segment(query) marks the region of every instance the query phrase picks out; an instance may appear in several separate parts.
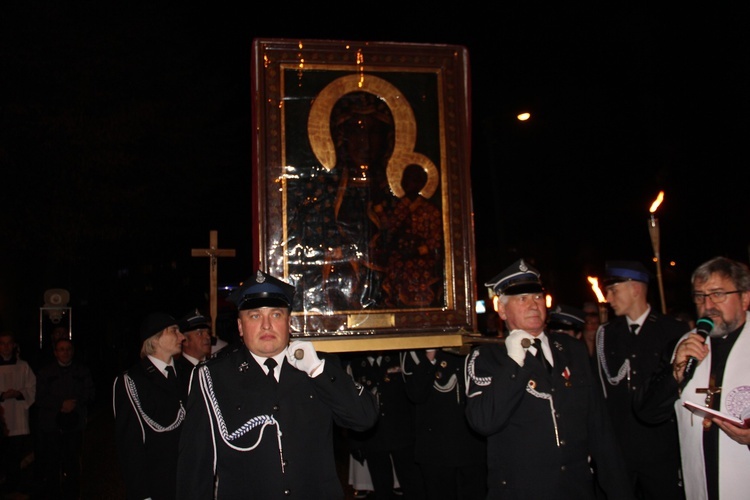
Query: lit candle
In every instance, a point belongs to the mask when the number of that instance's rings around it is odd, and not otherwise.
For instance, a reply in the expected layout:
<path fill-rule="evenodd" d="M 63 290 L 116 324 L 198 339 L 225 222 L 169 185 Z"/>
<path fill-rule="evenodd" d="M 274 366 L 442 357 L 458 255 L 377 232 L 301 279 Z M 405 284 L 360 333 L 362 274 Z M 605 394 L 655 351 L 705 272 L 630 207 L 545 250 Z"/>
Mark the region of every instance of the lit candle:
<path fill-rule="evenodd" d="M 592 289 L 595 294 L 597 298 L 600 323 L 604 323 L 608 321 L 608 311 L 606 305 L 606 301 L 604 296 L 598 284 L 598 278 L 589 276 L 587 279 L 591 285 Z"/>

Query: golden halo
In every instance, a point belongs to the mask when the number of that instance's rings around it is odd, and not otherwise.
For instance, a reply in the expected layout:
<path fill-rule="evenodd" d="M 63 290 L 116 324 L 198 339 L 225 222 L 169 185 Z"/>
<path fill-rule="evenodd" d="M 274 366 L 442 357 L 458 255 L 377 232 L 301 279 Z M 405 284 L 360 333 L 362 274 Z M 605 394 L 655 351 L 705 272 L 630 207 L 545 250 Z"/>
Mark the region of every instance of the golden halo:
<path fill-rule="evenodd" d="M 404 192 L 401 183 L 404 169 L 410 164 L 418 164 L 428 173 L 428 181 L 419 194 L 429 199 L 436 191 L 440 175 L 434 164 L 424 155 L 414 152 L 416 142 L 417 128 L 413 111 L 407 99 L 395 86 L 377 76 L 353 74 L 335 79 L 324 88 L 313 101 L 308 118 L 308 137 L 314 154 L 323 167 L 330 171 L 336 165 L 336 153 L 330 129 L 330 117 L 335 103 L 345 94 L 361 91 L 371 93 L 382 99 L 390 109 L 395 122 L 395 140 L 393 153 L 388 162 L 386 173 L 391 191 L 398 197 L 404 197 Z"/>

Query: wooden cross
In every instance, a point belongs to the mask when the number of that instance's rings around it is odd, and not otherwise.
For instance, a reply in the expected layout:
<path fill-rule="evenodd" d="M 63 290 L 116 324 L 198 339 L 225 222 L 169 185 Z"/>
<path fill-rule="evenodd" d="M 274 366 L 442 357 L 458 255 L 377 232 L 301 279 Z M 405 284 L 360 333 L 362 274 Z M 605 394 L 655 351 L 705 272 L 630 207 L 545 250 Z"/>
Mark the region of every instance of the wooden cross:
<path fill-rule="evenodd" d="M 709 387 L 705 388 L 697 388 L 695 393 L 702 394 L 706 394 L 705 403 L 705 407 L 712 408 L 714 395 L 720 394 L 723 388 L 719 387 L 715 387 L 715 380 L 714 375 L 710 375 Z M 712 422 L 710 418 L 704 418 L 703 423 L 704 430 L 708 430 L 711 426 Z"/>
<path fill-rule="evenodd" d="M 210 313 L 212 325 L 212 335 L 216 336 L 217 302 L 217 289 L 218 285 L 217 272 L 217 261 L 218 257 L 234 257 L 236 254 L 234 249 L 218 249 L 218 233 L 214 230 L 210 230 L 210 241 L 209 248 L 205 249 L 192 249 L 191 254 L 194 257 L 209 257 L 210 271 Z"/>

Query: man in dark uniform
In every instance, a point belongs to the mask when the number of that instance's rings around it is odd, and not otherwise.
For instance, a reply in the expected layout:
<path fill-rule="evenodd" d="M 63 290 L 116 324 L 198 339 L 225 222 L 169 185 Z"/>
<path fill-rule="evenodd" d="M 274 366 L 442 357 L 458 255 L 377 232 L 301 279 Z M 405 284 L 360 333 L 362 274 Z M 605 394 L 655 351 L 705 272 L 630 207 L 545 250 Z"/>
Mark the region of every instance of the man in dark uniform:
<path fill-rule="evenodd" d="M 351 360 L 348 369 L 354 380 L 373 394 L 378 403 L 379 417 L 375 426 L 363 432 L 348 432 L 353 457 L 365 459 L 372 480 L 375 500 L 389 500 L 393 497 L 394 481 L 394 471 L 404 495 L 408 499 L 421 498 L 423 490 L 414 454 L 415 433 L 414 404 L 408 399 L 401 369 L 400 351 L 377 351 L 365 353 Z"/>
<path fill-rule="evenodd" d="M 605 265 L 605 275 L 602 281 L 607 300 L 614 312 L 616 318 L 601 326 L 597 335 L 597 366 L 606 403 L 628 467 L 629 478 L 638 499 L 684 499 L 676 421 L 674 416 L 658 425 L 647 425 L 637 418 L 633 409 L 633 398 L 638 388 L 646 382 L 658 368 L 662 354 L 667 350 L 671 351 L 678 338 L 689 330 L 689 326 L 673 317 L 661 314 L 649 305 L 647 296 L 650 274 L 641 263 L 634 261 L 608 261 Z"/>
<path fill-rule="evenodd" d="M 197 309 L 185 315 L 178 323 L 181 332 L 185 337 L 183 344 L 181 355 L 176 359 L 176 364 L 181 364 L 189 370 L 199 363 L 211 357 L 212 349 L 211 318 L 203 314 Z"/>
<path fill-rule="evenodd" d="M 177 320 L 168 314 L 159 312 L 149 315 L 141 325 L 140 334 L 142 345 L 139 362 L 115 379 L 113 391 L 116 445 L 128 500 L 176 500 L 175 487 L 178 443 L 185 414 L 184 402 L 187 398 L 187 388 L 190 372 L 175 366 L 174 357 L 181 352 L 184 336 L 180 333 Z"/>
<path fill-rule="evenodd" d="M 581 340 L 582 331 L 585 324 L 585 313 L 580 309 L 562 304 L 560 304 L 549 311 L 549 315 L 547 331 L 552 334 L 565 334 Z"/>
<path fill-rule="evenodd" d="M 546 307 L 539 271 L 520 259 L 486 284 L 494 291 L 493 306 L 510 331 L 503 344 L 485 344 L 475 348 L 467 361 L 466 372 L 468 381 L 466 414 L 470 425 L 488 438 L 488 499 L 527 499 L 586 500 L 595 498 L 595 477 L 609 500 L 634 498 L 628 484 L 624 462 L 591 367 L 586 347 L 582 342 L 566 335 L 549 336 L 545 333 Z M 592 471 L 590 460 L 597 464 L 596 476 Z"/>
<path fill-rule="evenodd" d="M 415 457 L 421 472 L 427 498 L 431 500 L 482 500 L 486 497 L 487 467 L 486 439 L 469 427 L 465 414 L 466 400 L 466 388 L 464 373 L 466 356 L 440 349 L 424 349 L 405 352 L 402 365 L 408 396 L 416 406 L 416 428 Z"/>
<path fill-rule="evenodd" d="M 229 297 L 238 307 L 238 328 L 244 344 L 221 357 L 208 360 L 195 368 L 179 453 L 177 490 L 179 498 L 223 500 L 253 498 L 268 500 L 287 498 L 320 499 L 343 499 L 344 495 L 334 459 L 333 425 L 363 431 L 376 423 L 377 405 L 371 394 L 353 381 L 340 365 L 337 357 L 329 355 L 318 356 L 311 342 L 289 340 L 294 287 L 260 270 Z"/>

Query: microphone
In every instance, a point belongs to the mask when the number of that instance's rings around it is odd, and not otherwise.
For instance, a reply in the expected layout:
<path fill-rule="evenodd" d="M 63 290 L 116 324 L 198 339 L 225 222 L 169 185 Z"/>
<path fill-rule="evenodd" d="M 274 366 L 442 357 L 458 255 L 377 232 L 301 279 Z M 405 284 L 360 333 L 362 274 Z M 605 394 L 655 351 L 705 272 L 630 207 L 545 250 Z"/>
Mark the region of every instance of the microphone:
<path fill-rule="evenodd" d="M 713 321 L 708 317 L 702 317 L 696 321 L 696 333 L 701 336 L 705 340 L 713 329 L 714 325 Z M 692 377 L 699 362 L 694 356 L 689 356 L 684 370 L 682 386 L 686 385 Z"/>

